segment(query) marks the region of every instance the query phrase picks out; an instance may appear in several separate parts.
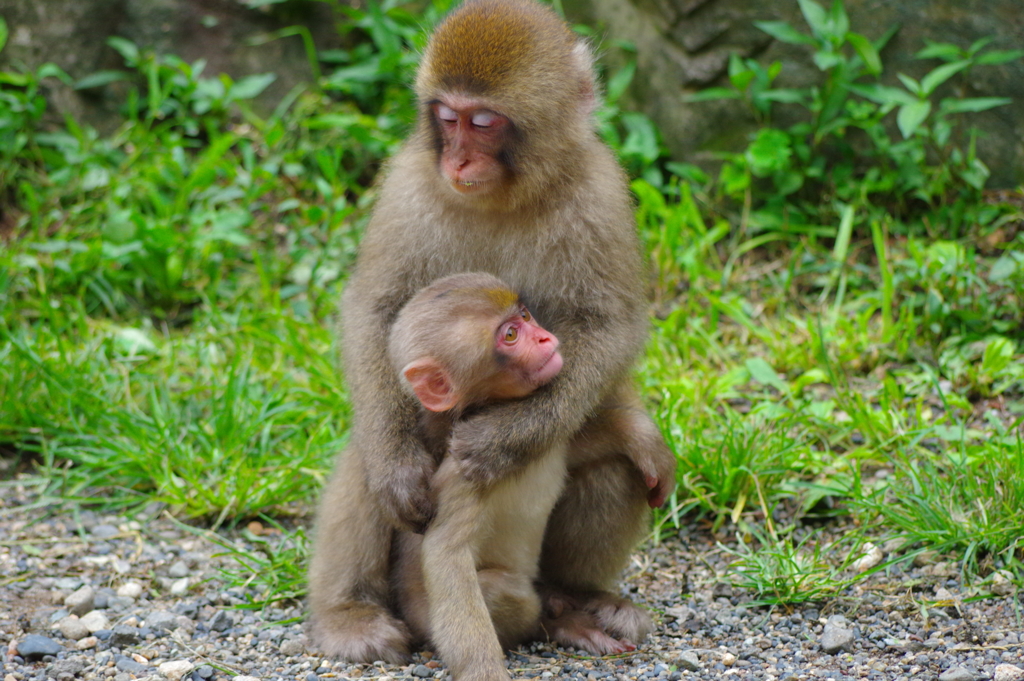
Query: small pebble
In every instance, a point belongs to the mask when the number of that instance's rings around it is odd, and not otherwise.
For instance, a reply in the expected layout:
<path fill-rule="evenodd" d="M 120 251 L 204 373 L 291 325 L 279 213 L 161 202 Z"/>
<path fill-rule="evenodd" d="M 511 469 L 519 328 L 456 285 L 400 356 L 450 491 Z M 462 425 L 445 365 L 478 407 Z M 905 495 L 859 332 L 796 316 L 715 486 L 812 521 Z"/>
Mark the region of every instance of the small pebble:
<path fill-rule="evenodd" d="M 183 561 L 179 560 L 172 564 L 168 570 L 168 574 L 171 578 L 178 579 L 189 576 L 190 570 L 187 564 Z"/>
<path fill-rule="evenodd" d="M 97 610 L 93 610 L 82 617 L 80 621 L 88 630 L 91 633 L 110 628 L 110 623 L 105 614 Z"/>
<path fill-rule="evenodd" d="M 412 671 L 413 676 L 421 678 L 428 678 L 433 676 L 433 670 L 421 664 L 416 666 Z"/>
<path fill-rule="evenodd" d="M 1000 664 L 995 667 L 993 677 L 993 681 L 1024 681 L 1024 668 L 1019 667 L 1011 664 Z"/>
<path fill-rule="evenodd" d="M 143 591 L 142 585 L 137 582 L 131 581 L 119 586 L 116 592 L 118 597 L 135 599 L 142 595 Z"/>
<path fill-rule="evenodd" d="M 24 637 L 19 643 L 18 641 L 16 648 L 18 655 L 29 661 L 37 661 L 42 659 L 46 656 L 54 656 L 64 650 L 63 646 L 51 639 L 40 635 L 30 634 Z"/>
<path fill-rule="evenodd" d="M 142 639 L 138 629 L 132 626 L 125 624 L 114 626 L 109 639 L 112 646 L 121 648 L 138 643 Z"/>
<path fill-rule="evenodd" d="M 234 626 L 234 621 L 231 615 L 226 610 L 219 610 L 210 621 L 209 624 L 210 629 L 214 631 L 223 632 Z"/>
<path fill-rule="evenodd" d="M 77 642 L 76 647 L 79 650 L 86 650 L 94 648 L 98 644 L 99 640 L 96 636 L 87 636 Z"/>
<path fill-rule="evenodd" d="M 162 663 L 158 666 L 158 670 L 161 675 L 169 681 L 179 681 L 184 675 L 189 673 L 193 670 L 194 666 L 190 660 L 176 660 Z"/>
<path fill-rule="evenodd" d="M 825 626 L 819 643 L 824 653 L 831 654 L 835 654 L 843 650 L 850 650 L 855 639 L 855 633 L 850 629 L 846 628 L 847 622 L 842 616 L 832 616 L 828 621 Z"/>
<path fill-rule="evenodd" d="M 92 536 L 98 539 L 103 540 L 112 538 L 120 533 L 117 527 L 107 524 L 101 524 L 94 527 L 91 532 Z"/>
<path fill-rule="evenodd" d="M 58 629 L 65 638 L 76 641 L 86 638 L 91 633 L 88 627 L 75 615 L 69 615 L 58 623 Z"/>
<path fill-rule="evenodd" d="M 188 577 L 184 577 L 173 582 L 169 590 L 171 596 L 178 597 L 183 596 L 188 590 L 190 585 L 190 581 Z M 235 677 L 239 679 L 244 677 Z"/>
<path fill-rule="evenodd" d="M 679 668 L 694 672 L 699 671 L 701 667 L 699 657 L 695 651 L 684 651 L 676 658 L 676 664 Z"/>
<path fill-rule="evenodd" d="M 975 673 L 970 670 L 960 666 L 954 666 L 939 675 L 939 681 L 974 681 L 977 677 Z"/>
<path fill-rule="evenodd" d="M 91 586 L 86 585 L 81 587 L 64 599 L 64 604 L 71 614 L 81 616 L 86 614 L 94 609 L 95 592 Z"/>

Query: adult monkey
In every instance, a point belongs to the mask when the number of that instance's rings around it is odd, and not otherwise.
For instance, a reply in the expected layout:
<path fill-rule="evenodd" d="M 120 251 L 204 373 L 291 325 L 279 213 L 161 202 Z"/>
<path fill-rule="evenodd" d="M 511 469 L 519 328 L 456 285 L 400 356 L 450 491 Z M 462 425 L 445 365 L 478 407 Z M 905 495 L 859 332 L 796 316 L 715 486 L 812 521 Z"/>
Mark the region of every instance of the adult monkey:
<path fill-rule="evenodd" d="M 408 655 L 409 629 L 391 614 L 390 567 L 393 529 L 422 530 L 434 513 L 428 485 L 437 463 L 417 436 L 418 404 L 402 389 L 387 358 L 387 335 L 397 312 L 419 289 L 442 276 L 465 271 L 488 271 L 508 282 L 560 340 L 564 366 L 558 378 L 524 399 L 490 406 L 457 424 L 449 446 L 467 478 L 485 484 L 514 474 L 557 441 L 580 431 L 600 401 L 622 388 L 645 341 L 647 322 L 641 259 L 626 180 L 609 149 L 595 136 L 591 116 L 596 102 L 592 55 L 552 11 L 531 1 L 473 0 L 449 16 L 431 37 L 415 84 L 421 110 L 417 130 L 390 163 L 343 300 L 344 363 L 355 412 L 350 441 L 323 493 L 310 573 L 311 634 L 323 653 L 352 660 L 401 662 Z M 570 463 L 568 484 L 549 522 L 541 563 L 542 580 L 550 599 L 592 617 L 614 637 L 638 641 L 650 630 L 650 619 L 637 607 L 608 593 L 643 530 L 644 515 L 636 511 L 648 493 L 632 463 L 620 456 Z M 674 464 L 666 454 L 661 480 L 672 479 Z"/>

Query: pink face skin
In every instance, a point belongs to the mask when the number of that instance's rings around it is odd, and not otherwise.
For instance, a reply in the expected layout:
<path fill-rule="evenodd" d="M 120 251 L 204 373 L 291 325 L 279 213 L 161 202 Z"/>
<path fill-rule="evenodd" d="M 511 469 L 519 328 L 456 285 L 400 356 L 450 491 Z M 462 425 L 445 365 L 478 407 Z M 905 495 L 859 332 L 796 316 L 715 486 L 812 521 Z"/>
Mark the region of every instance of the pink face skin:
<path fill-rule="evenodd" d="M 510 123 L 507 117 L 485 107 L 477 100 L 459 96 L 446 96 L 444 100 L 431 103 L 431 111 L 441 132 L 443 142 L 440 165 L 442 174 L 457 192 L 464 194 L 485 194 L 501 183 L 505 176 L 505 169 L 497 158 L 505 143 Z"/>
<path fill-rule="evenodd" d="M 563 360 L 557 349 L 559 342 L 556 337 L 536 323 L 526 308 L 522 307 L 499 326 L 495 335 L 495 351 L 508 359 L 508 364 L 488 386 L 492 398 L 500 399 L 523 397 L 553 379 L 562 368 Z"/>

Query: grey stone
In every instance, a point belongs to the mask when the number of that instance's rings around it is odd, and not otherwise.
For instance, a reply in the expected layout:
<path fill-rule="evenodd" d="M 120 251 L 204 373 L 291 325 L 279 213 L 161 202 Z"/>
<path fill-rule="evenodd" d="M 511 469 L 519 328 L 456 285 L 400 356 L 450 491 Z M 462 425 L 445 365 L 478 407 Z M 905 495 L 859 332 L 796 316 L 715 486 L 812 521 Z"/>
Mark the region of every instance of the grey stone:
<path fill-rule="evenodd" d="M 695 672 L 699 671 L 701 668 L 699 656 L 693 651 L 684 651 L 676 658 L 676 664 L 680 669 L 684 669 L 688 671 Z"/>
<path fill-rule="evenodd" d="M 211 666 L 207 665 L 201 665 L 195 672 L 199 677 L 203 679 L 207 679 L 213 676 L 214 670 Z"/>
<path fill-rule="evenodd" d="M 179 560 L 172 564 L 168 570 L 168 574 L 171 578 L 178 579 L 189 576 L 190 570 L 187 564 L 183 561 Z"/>
<path fill-rule="evenodd" d="M 838 616 L 833 616 L 828 621 L 825 626 L 819 643 L 823 651 L 828 654 L 834 654 L 844 650 L 850 650 L 855 639 L 855 633 L 853 630 L 846 628 L 847 623 L 844 617 Z"/>
<path fill-rule="evenodd" d="M 91 530 L 91 535 L 96 538 L 103 540 L 108 539 L 120 534 L 120 530 L 115 526 L 108 524 L 99 524 Z"/>
<path fill-rule="evenodd" d="M 229 613 L 223 610 L 218 610 L 217 612 L 211 620 L 209 624 L 210 629 L 214 631 L 223 632 L 231 628 L 234 624 L 234 619 Z"/>
<path fill-rule="evenodd" d="M 137 644 L 141 639 L 138 629 L 127 625 L 116 625 L 113 629 L 109 638 L 110 645 L 121 648 L 132 645 Z"/>
<path fill-rule="evenodd" d="M 94 609 L 94 604 L 95 592 L 91 586 L 85 585 L 80 588 L 65 598 L 64 604 L 71 614 L 81 616 L 86 614 Z"/>
<path fill-rule="evenodd" d="M 939 681 L 974 681 L 979 677 L 972 671 L 960 666 L 953 666 L 942 673 L 939 677 Z"/>
<path fill-rule="evenodd" d="M 61 620 L 58 624 L 58 629 L 65 638 L 77 641 L 86 637 L 91 633 L 87 626 L 76 616 L 71 615 Z"/>
<path fill-rule="evenodd" d="M 150 613 L 146 618 L 145 622 L 147 626 L 155 630 L 170 631 L 177 629 L 179 625 L 177 620 L 177 616 L 169 612 L 162 610 L 158 610 Z"/>
<path fill-rule="evenodd" d="M 130 658 L 121 656 L 117 661 L 115 666 L 117 670 L 138 676 L 142 675 L 147 671 L 148 667 Z"/>
<path fill-rule="evenodd" d="M 82 586 L 83 582 L 81 578 L 77 577 L 61 577 L 52 584 L 54 588 L 64 591 L 73 591 Z"/>
<path fill-rule="evenodd" d="M 415 667 L 412 671 L 413 675 L 420 678 L 428 678 L 433 676 L 433 670 L 421 664 Z"/>
<path fill-rule="evenodd" d="M 70 658 L 72 659 L 59 660 L 54 663 L 53 670 L 56 674 L 68 674 L 72 676 L 76 676 L 80 674 L 85 670 L 86 666 L 85 662 L 80 658 Z"/>
<path fill-rule="evenodd" d="M 295 639 L 288 639 L 281 643 L 279 647 L 281 654 L 288 656 L 295 656 L 300 655 L 304 652 L 305 648 L 301 640 Z"/>
<path fill-rule="evenodd" d="M 63 646 L 51 639 L 40 635 L 30 634 L 24 637 L 16 646 L 18 655 L 29 661 L 37 661 L 48 655 L 54 656 L 64 650 Z"/>

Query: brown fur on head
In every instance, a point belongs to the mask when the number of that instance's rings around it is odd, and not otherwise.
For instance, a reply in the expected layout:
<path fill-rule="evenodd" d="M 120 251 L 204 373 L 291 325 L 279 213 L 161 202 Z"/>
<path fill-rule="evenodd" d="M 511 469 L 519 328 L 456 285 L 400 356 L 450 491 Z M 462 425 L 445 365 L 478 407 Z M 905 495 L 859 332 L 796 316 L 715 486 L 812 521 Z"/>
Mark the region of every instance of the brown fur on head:
<path fill-rule="evenodd" d="M 389 336 L 389 353 L 395 370 L 400 373 L 411 363 L 424 358 L 432 358 L 449 372 L 456 391 L 463 395 L 463 406 L 477 398 L 472 392 L 473 386 L 485 384 L 487 376 L 493 373 L 496 363 L 493 341 L 493 333 L 498 323 L 517 311 L 520 305 L 518 295 L 499 279 L 486 273 L 464 273 L 443 278 L 421 290 L 399 312 Z"/>
<path fill-rule="evenodd" d="M 502 202 L 486 201 L 491 207 L 503 205 L 509 210 L 544 196 L 550 183 L 570 183 L 580 162 L 576 155 L 580 139 L 594 134 L 591 115 L 595 107 L 596 87 L 591 50 L 551 9 L 531 0 L 468 0 L 436 29 L 427 47 L 414 87 L 420 102 L 420 138 L 440 152 L 442 142 L 430 106 L 451 97 L 468 98 L 507 117 L 511 124 L 507 142 L 499 158 L 515 180 Z"/>
<path fill-rule="evenodd" d="M 564 22 L 548 8 L 528 0 L 470 0 L 446 19 L 436 30 L 429 44 L 417 79 L 416 90 L 425 102 L 443 92 L 458 92 L 487 98 L 507 106 L 519 105 L 530 118 L 543 113 L 540 109 L 552 103 L 561 103 L 579 96 L 565 84 L 592 79 L 590 62 L 577 53 L 577 40 Z"/>

